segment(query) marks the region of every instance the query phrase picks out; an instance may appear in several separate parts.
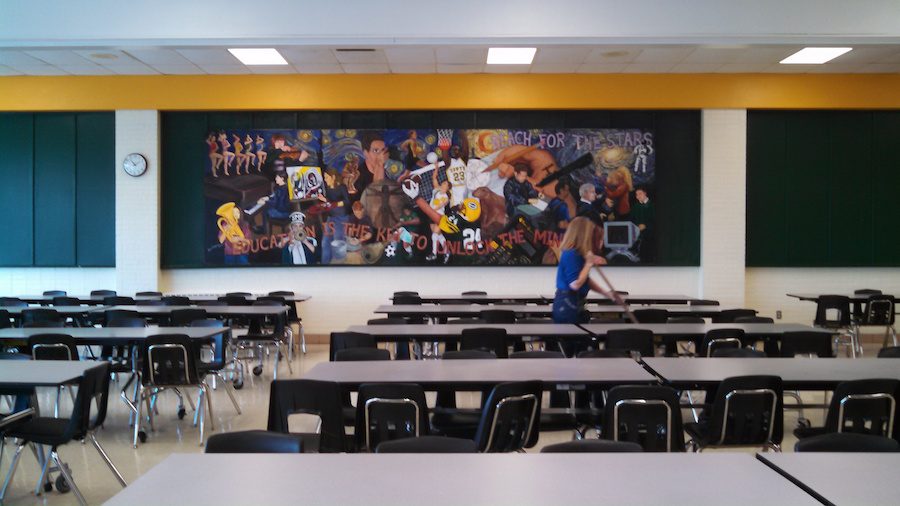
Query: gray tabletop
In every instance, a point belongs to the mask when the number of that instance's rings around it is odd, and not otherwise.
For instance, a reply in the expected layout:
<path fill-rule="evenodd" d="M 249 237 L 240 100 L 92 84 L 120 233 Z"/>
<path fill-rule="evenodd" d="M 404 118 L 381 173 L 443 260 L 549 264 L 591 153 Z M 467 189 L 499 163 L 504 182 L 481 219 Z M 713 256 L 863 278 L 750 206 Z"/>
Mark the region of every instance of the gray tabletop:
<path fill-rule="evenodd" d="M 900 453 L 817 453 L 774 453 L 758 454 L 758 458 L 778 471 L 830 503 L 839 506 L 854 506 L 858 505 L 877 506 L 892 506 L 900 503 L 900 483 L 897 479 L 897 471 L 900 467 Z"/>
<path fill-rule="evenodd" d="M 723 323 L 716 324 L 712 323 L 697 324 L 681 323 L 667 323 L 663 324 L 588 324 L 580 325 L 588 332 L 599 335 L 605 335 L 609 330 L 622 329 L 651 329 L 655 335 L 679 337 L 701 336 L 714 329 L 742 329 L 747 336 L 769 337 L 778 337 L 786 332 L 805 331 L 833 334 L 833 331 L 800 324 L 773 324 L 755 323 L 751 324 Z"/>
<path fill-rule="evenodd" d="M 687 304 L 697 298 L 681 294 L 630 294 L 621 296 L 628 304 L 637 305 L 668 304 Z M 603 296 L 591 292 L 585 300 L 590 303 L 607 304 L 617 304 L 613 300 Z M 553 301 L 554 295 L 549 293 L 541 296 Z"/>
<path fill-rule="evenodd" d="M 55 296 L 45 295 L 19 295 L 14 297 L 33 304 L 51 304 Z M 186 296 L 193 302 L 214 301 L 226 294 L 214 294 L 164 294 L 167 295 L 175 295 Z M 77 298 L 82 304 L 101 304 L 107 296 L 76 295 L 67 295 L 67 297 Z M 286 302 L 301 302 L 311 299 L 310 295 L 296 294 L 292 296 L 278 296 L 284 298 Z M 136 300 L 160 300 L 163 296 L 151 295 L 127 295 Z M 265 294 L 253 294 L 246 297 L 247 300 L 254 301 L 259 297 L 268 296 Z"/>
<path fill-rule="evenodd" d="M 835 293 L 788 293 L 787 296 L 799 299 L 799 300 L 817 302 L 822 295 L 842 295 L 848 297 L 851 302 L 866 302 L 871 295 L 872 294 Z M 898 302 L 897 297 L 894 297 L 895 302 Z"/>
<path fill-rule="evenodd" d="M 488 306 L 480 304 L 462 305 L 440 304 L 424 304 L 422 305 L 380 305 L 375 309 L 375 313 L 396 316 L 456 317 L 476 316 L 485 310 L 509 310 L 521 315 L 548 317 L 552 315 L 552 307 L 546 304 L 538 305 L 515 304 L 493 305 Z M 718 306 L 694 306 L 681 304 L 679 305 L 653 305 L 648 307 L 652 309 L 664 309 L 674 316 L 689 316 L 712 317 L 729 308 Z M 584 308 L 592 313 L 605 314 L 615 314 L 620 315 L 626 310 L 618 305 L 588 304 Z"/>
<path fill-rule="evenodd" d="M 554 296 L 552 292 L 542 294 L 498 294 L 476 295 L 444 294 L 420 294 L 419 296 L 423 303 L 469 302 L 478 303 L 492 303 L 508 301 L 527 303 L 549 304 L 553 302 Z M 654 295 L 630 294 L 623 297 L 631 304 L 685 304 L 697 298 L 679 294 L 671 295 Z M 595 294 L 588 295 L 587 301 L 603 304 L 615 304 L 611 299 Z"/>
<path fill-rule="evenodd" d="M 621 506 L 660 504 L 711 506 L 726 503 L 733 506 L 819 505 L 817 501 L 749 454 L 727 453 L 691 454 L 532 454 L 269 454 L 173 454 L 107 501 L 107 505 L 164 504 L 248 504 L 321 506 L 404 505 L 457 506 L 462 505 L 582 505 L 613 504 Z M 451 476 L 456 486 L 435 487 L 435 476 Z M 691 485 L 702 481 L 703 491 Z M 342 482 L 338 477 L 352 477 Z"/>
<path fill-rule="evenodd" d="M 0 341 L 7 339 L 22 340 L 34 335 L 52 333 L 60 333 L 72 336 L 78 344 L 114 344 L 118 342 L 132 342 L 141 341 L 150 336 L 162 334 L 180 334 L 187 335 L 193 339 L 207 339 L 230 329 L 226 327 L 215 328 L 209 327 L 161 327 L 151 326 L 149 327 L 128 328 L 120 327 L 98 328 L 94 327 L 74 328 L 14 328 L 0 329 Z M 9 361 L 1 362 L 5 366 Z"/>
<path fill-rule="evenodd" d="M 152 316 L 169 315 L 172 311 L 188 309 L 202 309 L 212 316 L 270 316 L 284 314 L 288 311 L 288 306 L 204 306 L 200 307 L 196 306 L 156 306 L 134 305 L 123 305 L 107 307 L 96 310 L 100 312 L 111 310 L 122 310 L 135 311 L 141 315 Z"/>
<path fill-rule="evenodd" d="M 74 382 L 81 378 L 84 372 L 101 364 L 94 361 L 59 361 L 5 360 L 0 363 L 0 387 L 20 387 L 55 386 Z"/>
<path fill-rule="evenodd" d="M 52 309 L 65 316 L 79 315 L 83 315 L 95 310 L 104 310 L 108 308 L 107 306 L 85 305 L 79 305 L 77 306 L 56 306 L 44 307 L 30 306 L 24 307 L 20 306 L 16 307 L 6 307 L 0 308 L 8 311 L 11 316 L 17 317 L 21 316 L 22 312 L 26 310 L 41 309 Z"/>
<path fill-rule="evenodd" d="M 870 358 L 858 359 L 780 358 L 676 358 L 654 357 L 642 359 L 644 363 L 668 382 L 677 385 L 699 385 L 717 383 L 726 377 L 748 375 L 773 375 L 781 377 L 786 387 L 806 389 L 832 388 L 839 382 L 859 379 L 882 378 L 900 379 L 900 365 L 895 360 Z"/>
<path fill-rule="evenodd" d="M 625 358 L 599 359 L 507 359 L 483 360 L 387 361 L 347 362 L 322 362 L 313 367 L 303 378 L 338 382 L 348 386 L 372 382 L 407 382 L 420 384 L 427 388 L 445 385 L 466 386 L 492 385 L 500 382 L 537 380 L 556 385 L 595 385 L 640 384 L 655 383 L 657 379 L 634 360 Z"/>
<path fill-rule="evenodd" d="M 366 333 L 375 336 L 376 340 L 384 342 L 388 341 L 407 340 L 414 338 L 439 341 L 448 338 L 459 337 L 464 329 L 479 328 L 499 328 L 506 329 L 508 336 L 519 337 L 529 336 L 540 337 L 588 337 L 588 334 L 577 326 L 572 324 L 549 324 L 452 324 L 430 325 L 421 324 L 405 325 L 358 325 L 348 327 L 347 331 Z"/>

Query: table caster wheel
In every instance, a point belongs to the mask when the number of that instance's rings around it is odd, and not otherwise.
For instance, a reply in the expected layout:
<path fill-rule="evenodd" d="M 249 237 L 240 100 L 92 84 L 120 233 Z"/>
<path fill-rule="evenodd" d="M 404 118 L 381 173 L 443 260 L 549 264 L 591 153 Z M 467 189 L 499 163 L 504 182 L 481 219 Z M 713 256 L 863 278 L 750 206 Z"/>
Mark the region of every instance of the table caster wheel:
<path fill-rule="evenodd" d="M 53 487 L 52 483 L 48 482 L 45 482 L 43 485 L 43 489 L 45 492 L 49 492 L 52 491 Z"/>
<path fill-rule="evenodd" d="M 58 492 L 62 493 L 66 493 L 70 491 L 70 488 L 68 483 L 62 475 L 61 475 L 56 478 L 55 483 L 56 488 Z"/>
<path fill-rule="evenodd" d="M 803 418 L 799 418 L 797 422 L 798 429 L 799 428 L 807 428 L 811 427 L 811 423 L 809 419 Z"/>
<path fill-rule="evenodd" d="M 256 376 L 260 376 L 262 374 L 263 370 L 264 369 L 260 366 L 256 366 L 252 369 L 252 373 Z"/>
<path fill-rule="evenodd" d="M 145 443 L 147 439 L 147 435 L 145 431 L 139 431 L 138 434 L 138 438 L 141 443 Z"/>
<path fill-rule="evenodd" d="M 234 380 L 233 383 L 233 387 L 235 390 L 239 390 L 243 388 L 244 385 L 243 380 Z"/>
<path fill-rule="evenodd" d="M 186 412 L 185 408 L 182 407 L 178 409 L 177 415 L 179 419 L 184 419 Z"/>

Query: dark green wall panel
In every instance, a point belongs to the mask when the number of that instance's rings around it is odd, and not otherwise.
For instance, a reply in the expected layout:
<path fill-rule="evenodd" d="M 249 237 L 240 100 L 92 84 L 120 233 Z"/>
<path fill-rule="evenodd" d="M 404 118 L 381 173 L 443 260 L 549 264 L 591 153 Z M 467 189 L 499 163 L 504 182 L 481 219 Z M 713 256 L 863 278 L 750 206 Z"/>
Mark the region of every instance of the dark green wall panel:
<path fill-rule="evenodd" d="M 873 152 L 877 154 L 872 161 L 872 227 L 873 241 L 872 245 L 873 265 L 883 266 L 900 265 L 900 233 L 897 232 L 900 219 L 900 199 L 897 194 L 900 190 L 900 119 L 900 110 L 875 114 L 874 119 Z"/>
<path fill-rule="evenodd" d="M 33 262 L 33 115 L 26 113 L 2 113 L 0 117 L 0 216 L 4 216 L 0 223 L 0 235 L 4 243 L 0 249 L 0 266 L 31 266 Z"/>
<path fill-rule="evenodd" d="M 77 137 L 76 142 L 77 153 L 76 166 L 76 260 L 79 266 L 115 266 L 115 260 L 115 119 L 112 113 L 83 113 L 76 116 Z"/>
<path fill-rule="evenodd" d="M 202 181 L 203 172 L 197 168 L 204 166 L 206 153 L 197 147 L 199 139 L 203 139 L 210 130 L 221 126 L 208 124 L 207 113 L 163 113 L 161 135 L 162 142 L 161 187 L 161 211 L 162 241 L 161 262 L 163 266 L 188 266 L 203 265 L 204 203 Z"/>
<path fill-rule="evenodd" d="M 75 114 L 44 114 L 35 116 L 34 135 L 34 262 L 35 266 L 72 266 L 76 265 L 75 248 L 75 163 L 76 157 Z"/>

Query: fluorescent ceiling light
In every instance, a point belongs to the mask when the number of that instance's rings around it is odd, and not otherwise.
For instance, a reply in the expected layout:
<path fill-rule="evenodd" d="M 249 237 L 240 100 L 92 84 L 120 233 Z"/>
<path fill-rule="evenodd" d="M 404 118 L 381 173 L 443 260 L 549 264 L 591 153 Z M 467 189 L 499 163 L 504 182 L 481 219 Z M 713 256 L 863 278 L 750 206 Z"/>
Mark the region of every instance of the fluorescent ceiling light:
<path fill-rule="evenodd" d="M 780 61 L 781 64 L 823 64 L 831 60 L 852 50 L 850 47 L 820 48 L 807 47 L 795 53 Z"/>
<path fill-rule="evenodd" d="M 489 48 L 487 60 L 487 64 L 531 64 L 536 52 L 536 48 Z"/>
<path fill-rule="evenodd" d="M 227 50 L 245 65 L 288 65 L 288 63 L 276 49 L 272 48 L 231 48 Z"/>

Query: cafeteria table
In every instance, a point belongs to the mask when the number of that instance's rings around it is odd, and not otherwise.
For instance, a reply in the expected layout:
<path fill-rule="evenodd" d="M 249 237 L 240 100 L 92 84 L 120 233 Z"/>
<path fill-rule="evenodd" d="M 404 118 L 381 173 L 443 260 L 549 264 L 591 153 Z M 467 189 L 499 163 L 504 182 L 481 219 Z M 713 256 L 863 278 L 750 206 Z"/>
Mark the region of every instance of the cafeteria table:
<path fill-rule="evenodd" d="M 65 361 L 43 360 L 3 360 L 0 369 L 0 388 L 53 387 L 77 382 L 87 370 L 97 367 L 100 363 L 93 361 Z"/>
<path fill-rule="evenodd" d="M 497 310 L 512 311 L 517 315 L 548 318 L 552 316 L 552 306 L 546 304 L 538 305 L 518 304 L 488 305 L 474 304 L 466 305 L 444 304 L 424 304 L 420 305 L 379 305 L 374 312 L 378 314 L 385 314 L 390 317 L 426 317 L 435 319 L 453 317 L 478 317 L 481 311 L 488 310 Z M 656 305 L 631 309 L 663 309 L 669 312 L 669 316 L 693 316 L 705 318 L 710 318 L 729 308 L 720 306 L 697 306 L 682 304 Z M 622 317 L 626 309 L 617 305 L 595 304 L 586 304 L 585 309 L 593 314 L 604 314 Z"/>
<path fill-rule="evenodd" d="M 160 300 L 162 297 L 171 295 L 183 296 L 187 297 L 193 303 L 215 301 L 226 294 L 207 293 L 202 294 L 177 294 L 151 295 L 128 295 L 135 300 Z M 55 296 L 49 295 L 17 295 L 11 296 L 32 304 L 48 305 L 52 303 Z M 83 304 L 88 304 L 95 305 L 102 304 L 107 296 L 93 295 L 66 295 L 70 297 L 77 299 Z M 291 303 L 303 302 L 312 298 L 308 295 L 297 294 L 293 295 L 277 296 L 284 298 L 286 302 Z M 258 298 L 268 296 L 265 294 L 251 294 L 245 298 L 252 303 Z"/>
<path fill-rule="evenodd" d="M 476 295 L 446 294 L 420 294 L 419 298 L 424 303 L 430 303 L 439 304 L 464 302 L 488 304 L 492 303 L 511 302 L 526 304 L 530 303 L 541 304 L 552 304 L 555 294 L 549 293 L 547 294 L 498 294 Z M 631 294 L 622 296 L 626 302 L 637 305 L 648 304 L 686 304 L 697 298 L 684 295 L 652 295 Z M 585 301 L 590 303 L 609 304 L 616 304 L 613 300 L 600 295 L 590 294 Z"/>

